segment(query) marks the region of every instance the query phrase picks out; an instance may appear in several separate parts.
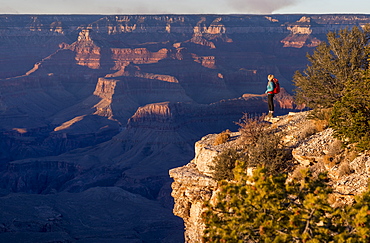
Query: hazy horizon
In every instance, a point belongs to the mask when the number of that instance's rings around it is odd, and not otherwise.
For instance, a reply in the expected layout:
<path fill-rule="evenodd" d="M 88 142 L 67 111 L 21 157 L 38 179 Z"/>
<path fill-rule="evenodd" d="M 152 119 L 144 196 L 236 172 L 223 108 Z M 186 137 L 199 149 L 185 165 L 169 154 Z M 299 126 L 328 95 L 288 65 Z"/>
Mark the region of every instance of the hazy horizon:
<path fill-rule="evenodd" d="M 0 14 L 21 14 L 72 15 L 108 15 L 125 14 L 129 15 L 138 14 L 232 14 L 370 14 L 370 1 L 360 0 L 349 1 L 345 0 L 309 0 L 230 0 L 192 0 L 177 2 L 166 0 L 151 1 L 147 0 L 138 0 L 134 2 L 127 0 L 65 0 L 61 1 L 57 0 L 37 0 L 26 2 L 23 0 L 0 0 Z"/>

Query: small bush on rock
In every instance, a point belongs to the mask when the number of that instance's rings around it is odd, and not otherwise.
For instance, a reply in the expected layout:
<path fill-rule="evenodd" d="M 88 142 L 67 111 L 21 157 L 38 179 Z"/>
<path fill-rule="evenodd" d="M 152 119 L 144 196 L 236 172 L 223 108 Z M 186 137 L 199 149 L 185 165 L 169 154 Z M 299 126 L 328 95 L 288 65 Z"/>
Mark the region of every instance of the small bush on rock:
<path fill-rule="evenodd" d="M 242 143 L 247 145 L 250 144 L 256 144 L 261 134 L 263 134 L 268 124 L 264 121 L 265 117 L 265 115 L 261 116 L 253 116 L 248 114 L 244 114 L 243 116 L 236 124 L 240 126 L 239 130 L 241 138 Z"/>
<path fill-rule="evenodd" d="M 210 166 L 210 169 L 214 170 L 213 171 L 213 173 L 212 178 L 218 181 L 225 180 L 232 180 L 234 177 L 233 170 L 235 167 L 237 159 L 238 160 L 243 159 L 241 153 L 237 152 L 237 150 L 235 149 L 229 149 L 224 151 L 214 158 L 213 162 L 214 166 Z"/>
<path fill-rule="evenodd" d="M 214 165 L 209 167 L 214 171 L 212 176 L 216 181 L 225 180 L 230 180 L 234 179 L 234 169 L 237 162 L 239 166 L 239 169 L 246 170 L 251 167 L 262 166 L 272 173 L 278 173 L 284 171 L 290 167 L 292 158 L 291 151 L 286 148 L 281 142 L 282 136 L 281 134 L 277 134 L 272 131 L 267 129 L 265 124 L 261 125 L 260 118 L 246 118 L 243 123 L 240 123 L 242 127 L 241 129 L 245 132 L 241 137 L 247 145 L 241 149 L 237 150 L 235 148 L 226 150 L 215 157 L 213 163 Z M 253 125 L 259 126 L 256 130 Z"/>
<path fill-rule="evenodd" d="M 214 144 L 216 146 L 224 143 L 227 142 L 231 135 L 231 131 L 227 129 L 227 130 L 224 131 L 219 134 L 218 133 L 215 139 Z"/>
<path fill-rule="evenodd" d="M 343 151 L 343 145 L 341 141 L 336 139 L 333 143 L 330 144 L 328 150 L 327 154 L 323 157 L 323 163 L 331 167 L 344 161 L 344 157 L 342 153 Z"/>
<path fill-rule="evenodd" d="M 315 125 L 312 121 L 307 121 L 304 127 L 297 137 L 297 139 L 302 140 L 303 140 L 311 136 L 312 135 L 316 134 L 318 131 Z"/>
<path fill-rule="evenodd" d="M 340 177 L 349 175 L 353 172 L 348 162 L 346 161 L 342 163 L 339 166 L 338 170 L 338 174 Z"/>
<path fill-rule="evenodd" d="M 253 167 L 262 166 L 270 172 L 274 173 L 281 172 L 288 168 L 291 157 L 291 153 L 288 149 L 284 147 L 281 141 L 282 136 L 271 132 L 266 131 L 260 135 L 257 141 L 253 146 L 249 146 L 246 150 L 245 164 L 245 168 L 249 167 Z"/>

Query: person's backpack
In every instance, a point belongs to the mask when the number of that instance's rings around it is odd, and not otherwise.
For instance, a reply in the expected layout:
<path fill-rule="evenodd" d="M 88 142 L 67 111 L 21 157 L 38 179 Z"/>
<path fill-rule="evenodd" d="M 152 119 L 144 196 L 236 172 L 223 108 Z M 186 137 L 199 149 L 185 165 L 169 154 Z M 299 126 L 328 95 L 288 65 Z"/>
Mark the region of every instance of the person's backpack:
<path fill-rule="evenodd" d="M 274 90 L 271 92 L 274 94 L 278 94 L 280 91 L 280 85 L 278 79 L 274 78 L 272 80 L 274 84 Z"/>

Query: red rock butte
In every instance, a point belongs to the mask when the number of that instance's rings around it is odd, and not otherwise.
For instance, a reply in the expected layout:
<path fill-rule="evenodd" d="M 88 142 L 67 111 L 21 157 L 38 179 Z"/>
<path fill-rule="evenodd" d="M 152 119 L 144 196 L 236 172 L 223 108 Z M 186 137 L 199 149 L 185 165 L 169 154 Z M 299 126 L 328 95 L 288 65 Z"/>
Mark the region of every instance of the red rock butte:
<path fill-rule="evenodd" d="M 311 52 L 321 41 L 325 41 L 327 32 L 353 26 L 361 27 L 370 22 L 370 15 L 295 15 L 71 15 L 0 15 L 0 232 L 0 242 L 20 242 L 33 238 L 37 242 L 88 240 L 92 242 L 103 242 L 108 238 L 118 242 L 183 242 L 183 222 L 172 214 L 173 201 L 171 197 L 169 169 L 186 165 L 194 157 L 194 143 L 207 134 L 220 132 L 226 129 L 237 130 L 235 123 L 246 113 L 261 114 L 267 111 L 265 91 L 268 74 L 273 73 L 280 81 L 282 92 L 275 97 L 276 114 L 284 114 L 304 108 L 294 104 L 292 78 L 295 71 L 304 69 L 307 64 L 306 53 Z"/>

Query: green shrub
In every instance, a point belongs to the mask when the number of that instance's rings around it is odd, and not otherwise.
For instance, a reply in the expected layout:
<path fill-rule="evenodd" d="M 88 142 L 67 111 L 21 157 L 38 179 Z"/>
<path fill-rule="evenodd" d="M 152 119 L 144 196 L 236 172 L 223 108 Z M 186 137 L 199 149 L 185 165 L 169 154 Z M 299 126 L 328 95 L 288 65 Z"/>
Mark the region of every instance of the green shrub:
<path fill-rule="evenodd" d="M 335 103 L 330 120 L 330 125 L 334 130 L 334 134 L 335 136 L 348 144 L 355 144 L 360 151 L 370 149 L 370 70 L 361 72 L 354 80 L 349 80 L 346 84 L 346 93 L 341 99 L 341 100 Z"/>
<path fill-rule="evenodd" d="M 333 109 L 330 113 L 329 126 L 333 128 L 335 136 L 348 144 L 355 144 L 360 151 L 367 150 L 370 148 L 370 82 L 369 61 L 370 50 L 369 46 L 370 36 L 370 26 L 368 25 L 361 29 L 357 27 L 343 29 L 336 32 L 329 32 L 327 35 L 327 42 L 322 42 L 315 50 L 312 55 L 308 54 L 307 57 L 310 64 L 303 72 L 297 71 L 292 79 L 297 88 L 295 95 L 296 102 L 318 110 L 325 108 Z M 328 124 L 321 124 L 325 128 Z M 327 121 L 326 118 L 321 121 Z"/>
<path fill-rule="evenodd" d="M 235 167 L 236 161 L 242 159 L 242 154 L 236 151 L 238 150 L 234 149 L 229 149 L 224 151 L 214 158 L 213 163 L 214 165 L 209 168 L 213 170 L 212 178 L 218 181 L 225 180 L 232 180 L 234 177 L 233 170 Z"/>
<path fill-rule="evenodd" d="M 250 167 L 264 166 L 268 171 L 277 173 L 285 170 L 289 167 L 291 158 L 291 151 L 284 147 L 281 141 L 282 136 L 277 134 L 270 131 L 266 131 L 261 133 L 256 143 L 256 144 L 249 146 L 246 150 L 245 164 L 245 168 Z"/>
<path fill-rule="evenodd" d="M 203 217 L 206 227 L 204 233 L 204 242 L 329 242 L 354 242 L 362 243 L 369 242 L 370 236 L 370 192 L 369 188 L 362 196 L 357 197 L 354 205 L 333 208 L 329 203 L 332 198 L 331 190 L 327 183 L 328 179 L 325 173 L 319 174 L 316 179 L 306 170 L 302 171 L 301 180 L 294 180 L 287 182 L 287 176 L 283 174 L 271 175 L 265 168 L 257 168 L 251 177 L 242 173 L 235 176 L 235 180 L 231 182 L 223 182 L 218 192 L 216 201 L 206 203 Z"/>
<path fill-rule="evenodd" d="M 207 210 L 203 216 L 206 224 L 206 228 L 204 238 L 206 242 L 305 242 L 311 240 L 314 242 L 328 242 L 333 239 L 332 233 L 335 228 L 326 217 L 326 213 L 332 213 L 333 211 L 327 201 L 327 196 L 330 190 L 325 184 L 325 175 L 320 176 L 320 180 L 313 180 L 307 172 L 302 182 L 286 183 L 286 175 L 281 174 L 277 175 L 270 175 L 266 169 L 259 168 L 254 172 L 253 177 L 248 177 L 246 181 L 241 180 L 236 182 L 224 183 L 219 193 L 217 202 L 213 205 L 207 204 Z"/>
<path fill-rule="evenodd" d="M 354 26 L 351 30 L 347 29 L 343 29 L 336 32 L 329 32 L 327 35 L 327 42 L 321 42 L 312 55 L 308 54 L 307 58 L 310 63 L 303 72 L 297 71 L 293 77 L 293 81 L 296 87 L 297 87 L 295 97 L 297 103 L 306 105 L 311 108 L 331 108 L 335 102 L 340 100 L 345 93 L 345 81 L 352 80 L 355 75 L 357 70 L 366 68 L 368 55 L 366 50 L 369 40 L 369 28 L 360 29 Z"/>

